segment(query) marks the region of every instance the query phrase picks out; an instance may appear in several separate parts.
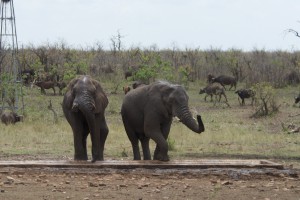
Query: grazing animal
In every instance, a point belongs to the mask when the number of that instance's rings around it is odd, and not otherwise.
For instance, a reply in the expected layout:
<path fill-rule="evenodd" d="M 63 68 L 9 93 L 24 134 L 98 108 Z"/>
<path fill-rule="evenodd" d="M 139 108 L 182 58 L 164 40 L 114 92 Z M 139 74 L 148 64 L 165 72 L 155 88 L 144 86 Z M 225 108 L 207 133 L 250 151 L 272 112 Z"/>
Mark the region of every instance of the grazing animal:
<path fill-rule="evenodd" d="M 293 70 L 289 72 L 285 75 L 284 80 L 287 84 L 291 85 L 295 85 L 300 83 L 300 76 L 299 72 L 298 72 L 294 70 Z"/>
<path fill-rule="evenodd" d="M 134 76 L 139 69 L 139 66 L 130 66 L 129 69 L 128 69 L 124 72 L 124 76 L 127 81 L 128 76 L 129 77 L 130 77 Z"/>
<path fill-rule="evenodd" d="M 37 81 L 39 82 L 34 81 L 34 85 L 35 85 L 41 88 L 41 92 L 42 94 L 46 94 L 46 93 L 45 89 L 49 89 L 52 88 L 55 96 L 56 94 L 55 88 L 56 84 L 56 83 L 52 81 Z"/>
<path fill-rule="evenodd" d="M 136 81 L 132 84 L 132 88 L 135 89 L 138 87 L 146 85 L 146 84 L 141 81 Z"/>
<path fill-rule="evenodd" d="M 297 97 L 295 97 L 295 103 L 296 105 L 299 101 L 300 103 L 300 95 L 299 93 Z"/>
<path fill-rule="evenodd" d="M 56 85 L 59 89 L 59 95 L 62 95 L 62 91 L 65 87 L 66 89 L 67 84 L 63 81 L 60 81 L 56 83 Z"/>
<path fill-rule="evenodd" d="M 124 74 L 125 79 L 127 80 L 127 78 L 132 76 L 133 75 L 131 71 L 125 71 Z"/>
<path fill-rule="evenodd" d="M 32 69 L 26 69 L 21 71 L 22 78 L 24 82 L 25 85 L 28 85 L 32 80 L 33 82 L 33 79 L 35 75 L 35 71 Z"/>
<path fill-rule="evenodd" d="M 218 101 L 220 102 L 222 95 L 225 97 L 227 103 L 227 97 L 225 93 L 224 87 L 221 84 L 217 83 L 213 83 L 208 85 L 204 88 L 202 90 L 201 88 L 199 94 L 203 94 L 206 93 L 206 95 L 204 99 L 206 101 L 207 96 L 211 96 L 211 102 L 212 100 L 213 95 L 215 95 L 216 100 L 217 100 L 217 96 L 219 96 L 219 100 Z"/>
<path fill-rule="evenodd" d="M 207 77 L 207 81 L 208 85 L 209 83 L 213 83 L 213 78 L 215 78 L 212 74 L 208 74 Z"/>
<path fill-rule="evenodd" d="M 240 89 L 238 90 L 234 93 L 238 94 L 238 100 L 240 104 L 241 105 L 245 105 L 245 99 L 247 98 L 251 98 L 251 104 L 252 106 L 255 99 L 255 91 L 254 91 L 250 89 Z M 240 103 L 240 98 L 243 101 L 241 102 Z"/>
<path fill-rule="evenodd" d="M 221 75 L 217 77 L 216 78 L 212 77 L 212 83 L 220 83 L 225 89 L 226 91 L 225 85 L 230 85 L 230 87 L 229 89 L 230 91 L 233 86 L 235 91 L 236 88 L 237 82 L 237 81 L 235 77 L 233 77 L 225 75 Z"/>
<path fill-rule="evenodd" d="M 21 119 L 22 117 L 18 115 L 14 112 L 9 110 L 6 110 L 2 112 L 1 117 L 1 122 L 5 124 L 5 125 L 14 124 L 17 122 L 21 121 Z"/>
<path fill-rule="evenodd" d="M 126 94 L 132 89 L 128 86 L 124 86 L 123 89 L 124 93 Z"/>

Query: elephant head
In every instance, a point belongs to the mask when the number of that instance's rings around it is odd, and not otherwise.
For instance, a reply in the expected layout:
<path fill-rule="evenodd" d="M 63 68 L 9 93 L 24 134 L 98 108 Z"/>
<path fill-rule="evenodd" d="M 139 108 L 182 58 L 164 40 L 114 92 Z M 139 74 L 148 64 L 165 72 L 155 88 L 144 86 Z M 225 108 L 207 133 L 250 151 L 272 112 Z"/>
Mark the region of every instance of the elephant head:
<path fill-rule="evenodd" d="M 98 82 L 89 76 L 80 76 L 72 80 L 69 84 L 67 90 L 64 97 L 63 106 L 63 110 L 66 117 L 72 128 L 74 137 L 75 155 L 75 159 L 80 160 L 87 160 L 86 149 L 86 138 L 88 133 L 92 134 L 91 135 L 92 145 L 92 149 L 93 161 L 99 160 L 103 160 L 103 148 L 106 138 L 108 131 L 106 124 L 104 115 L 104 111 L 108 104 L 108 100 L 102 88 Z"/>
<path fill-rule="evenodd" d="M 168 85 L 170 86 L 164 88 L 162 92 L 163 96 L 163 101 L 164 101 L 169 113 L 170 113 L 174 116 L 178 117 L 182 123 L 186 125 L 189 129 L 197 133 L 199 133 L 204 132 L 205 128 L 200 115 L 197 115 L 197 121 L 194 119 L 190 111 L 188 106 L 188 102 L 189 98 L 185 90 L 182 86 L 178 85 Z"/>
<path fill-rule="evenodd" d="M 105 109 L 108 104 L 108 100 L 103 91 L 99 83 L 90 77 L 88 76 L 80 76 L 79 78 L 75 79 L 74 79 L 69 83 L 66 95 L 66 105 L 68 109 L 73 111 L 74 112 L 78 112 L 79 110 L 85 114 L 89 114 L 91 115 L 99 113 Z"/>

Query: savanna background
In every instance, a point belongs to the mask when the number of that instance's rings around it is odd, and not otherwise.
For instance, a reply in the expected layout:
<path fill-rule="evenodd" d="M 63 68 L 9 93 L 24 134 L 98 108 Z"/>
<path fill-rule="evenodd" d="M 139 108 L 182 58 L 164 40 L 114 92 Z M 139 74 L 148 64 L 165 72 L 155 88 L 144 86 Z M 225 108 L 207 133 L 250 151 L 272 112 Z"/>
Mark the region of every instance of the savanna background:
<path fill-rule="evenodd" d="M 105 148 L 105 159 L 133 159 L 131 146 L 124 129 L 120 114 L 120 109 L 124 95 L 122 88 L 131 84 L 136 80 L 141 80 L 148 83 L 158 80 L 166 80 L 172 83 L 181 84 L 185 87 L 189 96 L 189 105 L 193 114 L 201 114 L 206 128 L 205 132 L 199 135 L 192 132 L 175 119 L 169 137 L 169 143 L 171 159 L 226 158 L 247 158 L 270 159 L 285 164 L 299 166 L 300 137 L 298 132 L 300 111 L 299 106 L 294 104 L 294 97 L 299 94 L 300 74 L 300 52 L 270 51 L 255 49 L 248 52 L 236 49 L 232 49 L 225 51 L 213 48 L 204 50 L 198 49 L 180 49 L 175 47 L 161 50 L 154 46 L 142 49 L 137 47 L 125 50 L 121 48 L 121 36 L 112 38 L 112 49 L 104 50 L 100 44 L 82 49 L 73 49 L 63 42 L 51 44 L 47 43 L 40 46 L 29 45 L 19 50 L 18 59 L 21 70 L 33 69 L 36 73 L 31 78 L 23 74 L 22 98 L 24 105 L 18 112 L 24 115 L 23 122 L 7 126 L 1 123 L 0 157 L 5 160 L 16 159 L 73 159 L 73 147 L 72 132 L 70 127 L 63 115 L 61 107 L 63 96 L 58 94 L 58 88 L 55 96 L 52 89 L 46 90 L 46 94 L 42 94 L 39 88 L 31 83 L 36 80 L 51 80 L 55 82 L 68 82 L 77 75 L 84 74 L 90 75 L 101 83 L 109 99 L 109 104 L 105 113 L 109 129 L 109 133 Z M 209 100 L 204 102 L 204 95 L 199 95 L 199 90 L 207 85 L 207 74 L 212 74 L 216 76 L 223 74 L 236 77 L 238 81 L 237 89 L 244 88 L 253 88 L 256 92 L 256 102 L 252 107 L 247 99 L 245 107 L 239 104 L 238 97 L 233 90 L 226 92 L 229 106 L 222 101 L 215 104 Z M 1 68 L 2 80 L 7 80 L 10 55 L 1 54 L 1 66 L 8 66 Z M 2 89 L 15 87 L 11 83 L 3 81 Z M 7 96 L 2 99 L 2 104 L 6 105 Z M 128 73 L 132 75 L 125 78 Z"/>

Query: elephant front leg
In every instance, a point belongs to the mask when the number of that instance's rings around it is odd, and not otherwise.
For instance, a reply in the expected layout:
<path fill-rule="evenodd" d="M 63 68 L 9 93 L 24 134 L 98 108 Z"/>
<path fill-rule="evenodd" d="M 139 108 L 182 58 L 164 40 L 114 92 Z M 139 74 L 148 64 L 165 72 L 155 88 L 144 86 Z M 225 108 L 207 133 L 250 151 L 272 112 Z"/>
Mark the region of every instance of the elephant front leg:
<path fill-rule="evenodd" d="M 88 160 L 87 152 L 86 141 L 88 133 L 82 130 L 83 131 L 77 131 L 73 133 L 74 139 L 74 147 L 75 151 L 74 160 Z"/>
<path fill-rule="evenodd" d="M 170 131 L 170 130 L 172 122 L 172 119 L 170 119 L 170 121 L 162 125 L 161 128 L 162 135 L 165 140 L 166 142 Z M 160 159 L 162 153 L 158 145 L 157 144 L 154 152 L 154 158 L 155 160 L 159 160 L 159 157 Z M 169 156 L 167 155 L 165 160 L 164 158 L 164 161 L 168 161 L 169 160 Z"/>
<path fill-rule="evenodd" d="M 98 160 L 103 160 L 103 154 L 101 159 L 100 150 L 100 132 L 95 132 L 97 133 L 91 133 L 92 147 L 92 162 L 96 162 Z"/>
<path fill-rule="evenodd" d="M 168 144 L 166 140 L 161 136 L 154 136 L 153 139 L 156 143 L 157 144 L 156 147 L 154 154 L 154 155 L 153 159 L 156 160 L 165 161 L 169 161 L 168 150 Z"/>
<path fill-rule="evenodd" d="M 166 140 L 163 135 L 161 131 L 158 125 L 158 127 L 152 128 L 150 129 L 149 127 L 148 130 L 145 126 L 145 129 L 148 131 L 145 131 L 146 136 L 148 136 L 152 139 L 154 140 L 154 141 L 157 145 L 153 160 L 168 161 L 169 161 L 168 152 L 168 145 Z M 151 125 L 150 127 L 152 127 Z"/>
<path fill-rule="evenodd" d="M 103 118 L 105 119 L 101 121 L 100 126 L 100 131 L 99 136 L 100 134 L 99 152 L 98 156 L 93 157 L 92 163 L 93 162 L 95 162 L 97 160 L 104 160 L 104 148 L 107 136 L 109 132 L 109 130 L 106 123 L 105 118 Z"/>

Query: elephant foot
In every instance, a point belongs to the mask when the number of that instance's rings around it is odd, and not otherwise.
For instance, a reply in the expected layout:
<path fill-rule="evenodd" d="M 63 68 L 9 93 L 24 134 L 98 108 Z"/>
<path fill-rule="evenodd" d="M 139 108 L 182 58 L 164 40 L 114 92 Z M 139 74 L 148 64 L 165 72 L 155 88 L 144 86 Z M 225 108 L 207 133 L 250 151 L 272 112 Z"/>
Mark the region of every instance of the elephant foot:
<path fill-rule="evenodd" d="M 74 160 L 81 161 L 87 161 L 88 159 L 88 157 L 86 156 L 74 156 Z"/>
<path fill-rule="evenodd" d="M 164 155 L 158 154 L 155 156 L 154 155 L 154 160 L 165 161 L 169 161 L 170 160 L 168 155 L 162 156 Z"/>
<path fill-rule="evenodd" d="M 105 159 L 101 158 L 92 158 L 91 162 L 94 163 L 97 161 L 103 161 Z"/>

